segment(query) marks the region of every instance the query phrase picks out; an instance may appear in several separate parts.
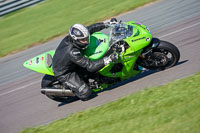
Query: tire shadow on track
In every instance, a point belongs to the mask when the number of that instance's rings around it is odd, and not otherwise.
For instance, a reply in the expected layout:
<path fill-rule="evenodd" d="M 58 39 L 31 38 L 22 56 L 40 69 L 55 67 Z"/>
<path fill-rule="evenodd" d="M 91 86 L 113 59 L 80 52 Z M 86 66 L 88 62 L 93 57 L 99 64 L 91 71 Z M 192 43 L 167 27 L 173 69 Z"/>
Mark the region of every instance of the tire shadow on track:
<path fill-rule="evenodd" d="M 94 93 L 92 95 L 89 100 L 94 98 L 98 96 L 98 94 L 103 92 L 112 90 L 119 87 L 129 83 L 143 78 L 152 74 L 163 71 L 165 70 L 146 70 L 144 71 L 138 75 L 136 75 L 136 76 L 120 82 L 121 83 L 118 83 L 107 88 L 105 88 L 101 91 Z M 73 98 L 70 98 L 64 101 L 59 104 L 58 103 L 58 107 L 60 107 L 67 104 L 72 103 L 79 100 L 81 100 L 76 97 L 71 97 Z M 187 60 L 183 60 L 185 61 L 181 61 L 177 63 L 174 67 L 181 65 L 189 61 Z"/>

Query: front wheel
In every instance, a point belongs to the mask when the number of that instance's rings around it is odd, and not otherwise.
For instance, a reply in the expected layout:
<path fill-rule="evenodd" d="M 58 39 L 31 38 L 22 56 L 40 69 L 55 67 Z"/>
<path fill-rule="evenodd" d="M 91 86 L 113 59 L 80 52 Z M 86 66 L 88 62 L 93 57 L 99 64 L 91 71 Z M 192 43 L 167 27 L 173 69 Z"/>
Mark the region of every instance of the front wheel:
<path fill-rule="evenodd" d="M 148 69 L 155 70 L 163 70 L 172 67 L 176 65 L 180 58 L 180 53 L 177 47 L 174 45 L 168 42 L 164 41 L 160 41 L 160 42 L 159 46 L 153 49 L 152 50 L 151 54 L 150 54 L 144 59 L 142 59 L 141 64 L 144 67 Z"/>

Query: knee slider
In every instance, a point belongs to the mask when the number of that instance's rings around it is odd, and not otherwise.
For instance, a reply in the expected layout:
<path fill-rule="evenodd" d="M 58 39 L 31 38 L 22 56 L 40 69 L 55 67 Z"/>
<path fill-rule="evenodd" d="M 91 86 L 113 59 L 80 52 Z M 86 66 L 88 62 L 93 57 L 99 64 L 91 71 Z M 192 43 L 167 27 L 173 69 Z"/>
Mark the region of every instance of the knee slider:
<path fill-rule="evenodd" d="M 79 94 L 79 98 L 82 100 L 86 99 L 91 95 L 92 91 L 86 84 L 85 86 Z"/>

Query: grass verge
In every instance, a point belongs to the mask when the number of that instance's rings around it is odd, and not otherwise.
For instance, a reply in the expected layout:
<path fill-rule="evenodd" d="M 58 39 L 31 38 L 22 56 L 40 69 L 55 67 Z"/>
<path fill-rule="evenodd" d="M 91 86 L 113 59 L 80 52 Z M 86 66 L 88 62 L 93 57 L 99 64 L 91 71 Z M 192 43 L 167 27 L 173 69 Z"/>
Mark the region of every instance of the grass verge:
<path fill-rule="evenodd" d="M 187 78 L 175 81 L 166 85 L 144 90 L 110 103 L 85 111 L 77 113 L 71 115 L 66 118 L 59 120 L 45 126 L 41 126 L 24 130 L 22 133 L 53 133 L 57 132 L 62 133 L 198 133 L 200 129 L 200 73 Z"/>
<path fill-rule="evenodd" d="M 76 0 L 48 0 L 35 6 L 30 7 L 16 12 L 8 15 L 0 19 L 0 57 L 7 55 L 9 53 L 15 52 L 26 49 L 30 47 L 35 44 L 42 43 L 40 42 L 45 42 L 51 38 L 67 33 L 70 26 L 75 23 L 91 24 L 96 22 L 127 11 L 143 5 L 149 2 L 156 1 L 154 0 L 114 0 L 116 1 L 108 0 Z"/>

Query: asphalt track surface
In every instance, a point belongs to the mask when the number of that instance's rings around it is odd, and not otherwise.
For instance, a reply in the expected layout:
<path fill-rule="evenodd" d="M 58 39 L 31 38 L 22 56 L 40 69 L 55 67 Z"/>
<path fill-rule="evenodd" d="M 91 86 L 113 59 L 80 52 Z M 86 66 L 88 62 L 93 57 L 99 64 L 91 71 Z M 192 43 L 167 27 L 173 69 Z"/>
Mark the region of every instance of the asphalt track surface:
<path fill-rule="evenodd" d="M 58 38 L 39 46 L 34 47 L 22 52 L 2 58 L 0 60 L 0 128 L 0 133 L 17 133 L 23 128 L 46 124 L 50 122 L 67 116 L 72 113 L 101 105 L 117 99 L 148 87 L 156 86 L 165 84 L 171 81 L 189 76 L 198 72 L 200 72 L 200 17 L 200 0 L 161 0 L 161 1 L 139 8 L 135 10 L 121 15 L 116 18 L 126 21 L 134 20 L 135 21 L 140 22 L 148 26 L 154 37 L 158 37 L 163 40 L 166 40 L 176 45 L 180 49 L 181 55 L 179 63 L 174 67 L 160 72 L 152 71 L 147 71 L 123 83 L 112 89 L 106 90 L 100 93 L 95 97 L 89 101 L 83 102 L 79 100 L 63 103 L 56 102 L 49 99 L 40 93 L 40 81 L 43 75 L 28 70 L 23 67 L 23 62 L 28 59 L 51 49 L 55 49 L 62 38 Z"/>

